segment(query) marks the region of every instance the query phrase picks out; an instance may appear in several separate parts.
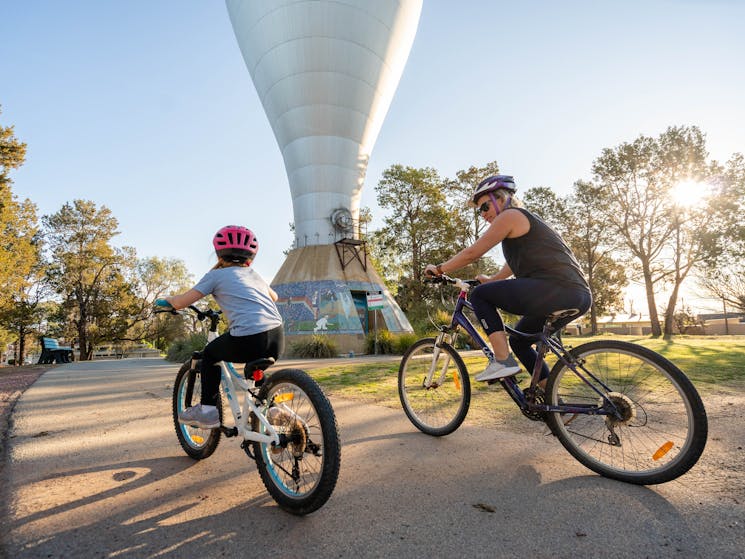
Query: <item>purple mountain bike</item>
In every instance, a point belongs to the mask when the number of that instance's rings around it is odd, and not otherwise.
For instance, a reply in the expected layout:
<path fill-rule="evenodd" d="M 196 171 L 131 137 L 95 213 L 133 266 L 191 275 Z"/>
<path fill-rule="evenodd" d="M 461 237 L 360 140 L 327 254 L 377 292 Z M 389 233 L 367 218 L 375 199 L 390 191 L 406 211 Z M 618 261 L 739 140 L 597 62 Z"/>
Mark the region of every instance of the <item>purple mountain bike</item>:
<path fill-rule="evenodd" d="M 577 310 L 558 311 L 547 318 L 541 333 L 529 334 L 506 327 L 507 335 L 520 337 L 535 343 L 538 355 L 529 386 L 522 390 L 514 376 L 489 382 L 500 383 L 525 416 L 532 420 L 544 421 L 566 449 L 582 464 L 603 476 L 635 484 L 657 484 L 673 480 L 687 472 L 701 456 L 707 440 L 707 417 L 701 398 L 692 383 L 678 367 L 656 352 L 635 344 L 613 340 L 592 341 L 571 349 L 565 348 L 554 324 Z M 462 311 L 472 309 L 467 293 L 479 282 L 440 276 L 426 282 L 454 284 L 460 291 L 450 323 L 440 326 L 437 337 L 418 340 L 403 356 L 398 373 L 398 392 L 405 414 L 419 430 L 434 437 L 453 433 L 464 421 L 470 405 L 471 389 L 467 367 L 453 344 L 461 327 L 489 359 L 493 352 Z M 550 351 L 556 358 L 544 391 L 538 384 L 542 363 Z"/>

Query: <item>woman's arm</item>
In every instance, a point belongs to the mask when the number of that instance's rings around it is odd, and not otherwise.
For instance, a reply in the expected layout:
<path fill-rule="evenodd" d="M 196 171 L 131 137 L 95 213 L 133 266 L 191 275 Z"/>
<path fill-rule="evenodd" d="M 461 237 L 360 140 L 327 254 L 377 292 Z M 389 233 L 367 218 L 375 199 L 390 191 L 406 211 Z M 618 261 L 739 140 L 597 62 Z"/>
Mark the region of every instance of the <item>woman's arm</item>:
<path fill-rule="evenodd" d="M 519 211 L 513 210 L 503 212 L 496 217 L 485 232 L 475 243 L 461 251 L 440 265 L 439 273 L 448 273 L 461 268 L 475 261 L 499 243 L 505 238 L 511 238 L 521 236 L 527 233 L 530 227 L 529 220 Z M 504 279 L 511 275 L 511 271 L 503 278 L 494 277 L 494 279 Z M 501 275 L 505 268 L 496 274 Z"/>
<path fill-rule="evenodd" d="M 508 264 L 505 263 L 503 267 L 495 274 L 491 276 L 488 276 L 483 274 L 479 274 L 476 278 L 480 283 L 486 283 L 491 281 L 502 280 L 507 279 L 513 275 L 513 273 Z"/>

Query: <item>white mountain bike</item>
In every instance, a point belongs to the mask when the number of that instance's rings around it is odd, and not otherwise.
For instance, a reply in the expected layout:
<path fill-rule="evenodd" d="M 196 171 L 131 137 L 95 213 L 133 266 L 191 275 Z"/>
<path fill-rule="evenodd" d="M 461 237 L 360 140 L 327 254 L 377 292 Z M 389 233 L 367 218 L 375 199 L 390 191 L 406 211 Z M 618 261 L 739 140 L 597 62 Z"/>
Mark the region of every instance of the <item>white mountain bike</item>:
<path fill-rule="evenodd" d="M 178 421 L 179 413 L 200 402 L 201 386 L 200 362 L 203 352 L 194 352 L 191 359 L 184 363 L 176 377 L 173 394 L 173 419 L 178 439 L 185 452 L 194 459 L 205 459 L 214 453 L 222 436 L 241 438 L 241 448 L 256 462 L 263 484 L 280 507 L 293 514 L 306 515 L 323 506 L 331 496 L 337 481 L 340 464 L 340 442 L 335 414 L 329 401 L 315 380 L 301 369 L 282 369 L 265 376 L 264 371 L 275 362 L 271 357 L 257 360 L 246 364 L 243 376 L 238 373 L 232 363 L 220 362 L 222 392 L 216 404 L 222 425 L 218 428 L 204 429 L 183 424 Z M 187 308 L 201 320 L 210 319 L 208 342 L 217 337 L 217 327 L 221 312 L 210 309 L 201 310 L 192 305 Z M 222 395 L 227 399 L 233 418 L 233 426 L 223 425 Z M 239 403 L 238 392 L 244 395 Z"/>

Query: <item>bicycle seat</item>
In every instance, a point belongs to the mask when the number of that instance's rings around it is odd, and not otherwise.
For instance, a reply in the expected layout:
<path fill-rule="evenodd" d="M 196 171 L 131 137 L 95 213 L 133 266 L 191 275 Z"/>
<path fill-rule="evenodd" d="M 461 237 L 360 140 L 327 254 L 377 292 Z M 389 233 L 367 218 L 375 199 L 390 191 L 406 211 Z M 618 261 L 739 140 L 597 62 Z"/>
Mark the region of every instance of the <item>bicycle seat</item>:
<path fill-rule="evenodd" d="M 580 313 L 579 309 L 574 308 L 570 309 L 564 309 L 556 311 L 548 316 L 547 319 L 552 322 L 560 319 L 579 314 Z"/>
<path fill-rule="evenodd" d="M 575 317 L 581 314 L 579 309 L 573 308 L 571 309 L 564 309 L 556 311 L 547 316 L 546 323 L 557 329 L 564 326 Z"/>
<path fill-rule="evenodd" d="M 245 374 L 253 373 L 253 371 L 258 370 L 264 371 L 265 370 L 275 363 L 275 359 L 271 357 L 267 357 L 251 361 L 246 364 L 244 370 Z"/>

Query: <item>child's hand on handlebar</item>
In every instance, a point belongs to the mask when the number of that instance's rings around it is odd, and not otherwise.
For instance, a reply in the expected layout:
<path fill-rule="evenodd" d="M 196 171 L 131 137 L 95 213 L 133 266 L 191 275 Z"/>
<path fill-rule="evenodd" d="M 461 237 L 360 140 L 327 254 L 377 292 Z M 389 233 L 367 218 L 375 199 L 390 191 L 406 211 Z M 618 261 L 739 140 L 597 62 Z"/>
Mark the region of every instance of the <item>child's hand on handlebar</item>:
<path fill-rule="evenodd" d="M 175 310 L 173 306 L 164 298 L 159 298 L 154 301 L 154 309 L 157 311 L 167 312 Z"/>

